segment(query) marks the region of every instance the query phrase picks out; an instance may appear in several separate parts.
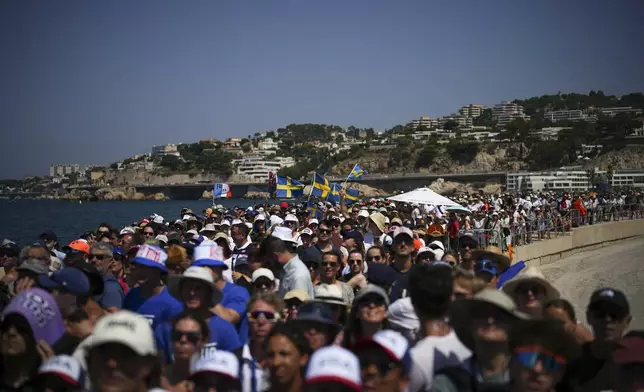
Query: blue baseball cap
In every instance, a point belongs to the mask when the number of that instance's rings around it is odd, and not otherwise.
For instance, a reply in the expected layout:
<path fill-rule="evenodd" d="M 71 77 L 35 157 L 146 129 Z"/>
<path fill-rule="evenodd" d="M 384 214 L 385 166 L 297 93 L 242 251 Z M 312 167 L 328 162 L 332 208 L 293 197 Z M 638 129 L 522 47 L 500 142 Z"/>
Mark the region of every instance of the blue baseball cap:
<path fill-rule="evenodd" d="M 44 274 L 37 277 L 37 279 L 39 286 L 49 290 L 55 289 L 64 290 L 76 296 L 84 296 L 90 294 L 90 284 L 89 279 L 83 271 L 73 267 L 68 267 L 49 276 Z"/>
<path fill-rule="evenodd" d="M 487 259 L 483 259 L 481 260 L 477 260 L 474 267 L 475 274 L 484 273 L 488 273 L 494 275 L 492 276 L 497 276 L 498 274 L 498 270 L 495 262 L 491 260 Z"/>
<path fill-rule="evenodd" d="M 113 246 L 112 251 L 114 255 L 119 255 L 125 257 L 126 255 L 126 253 L 124 249 L 120 247 L 114 247 Z"/>

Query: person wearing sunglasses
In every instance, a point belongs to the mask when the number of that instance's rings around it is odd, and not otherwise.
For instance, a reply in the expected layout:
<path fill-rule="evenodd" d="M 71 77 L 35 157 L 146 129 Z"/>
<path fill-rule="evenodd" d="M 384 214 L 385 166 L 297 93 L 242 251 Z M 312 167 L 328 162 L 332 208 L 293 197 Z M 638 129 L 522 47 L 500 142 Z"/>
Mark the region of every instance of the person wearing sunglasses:
<path fill-rule="evenodd" d="M 572 335 L 566 331 L 561 324 L 551 320 L 525 320 L 517 323 L 512 329 L 509 336 L 509 346 L 511 358 L 509 368 L 511 390 L 517 392 L 529 391 L 534 392 L 549 392 L 555 389 L 562 379 L 564 373 L 571 362 L 579 356 L 579 347 Z M 589 390 L 596 391 L 601 389 L 594 388 L 590 389 L 580 389 L 585 391 Z"/>
<path fill-rule="evenodd" d="M 322 253 L 330 251 L 334 249 L 334 246 L 332 240 L 333 229 L 333 225 L 331 221 L 327 220 L 324 220 L 320 222 L 317 233 L 317 241 L 315 247 Z"/>
<path fill-rule="evenodd" d="M 113 248 L 111 244 L 100 242 L 96 242 L 91 245 L 89 255 L 89 262 L 95 266 L 104 280 L 104 288 L 102 296 L 95 299 L 103 309 L 111 313 L 116 311 L 122 308 L 123 302 L 125 296 L 123 288 L 111 271 L 114 259 L 113 254 Z"/>
<path fill-rule="evenodd" d="M 553 300 L 560 298 L 560 293 L 544 276 L 540 269 L 530 266 L 523 270 L 513 278 L 504 283 L 501 289 L 515 301 L 522 312 L 530 314 L 532 318 L 542 318 L 545 304 Z"/>
<path fill-rule="evenodd" d="M 348 317 L 347 327 L 344 332 L 343 341 L 343 346 L 350 349 L 358 342 L 363 339 L 371 338 L 376 332 L 389 327 L 387 320 L 387 312 L 389 304 L 387 293 L 380 287 L 372 284 L 369 284 L 359 291 L 354 302 Z"/>
<path fill-rule="evenodd" d="M 263 366 L 266 359 L 266 340 L 275 326 L 281 319 L 281 314 L 283 310 L 283 301 L 273 292 L 260 292 L 253 295 L 249 302 L 248 309 L 249 329 L 250 335 L 247 344 L 243 347 L 241 359 L 242 361 L 242 383 L 244 387 L 244 391 L 253 392 L 257 392 L 266 389 Z"/>
<path fill-rule="evenodd" d="M 300 258 L 307 268 L 309 272 L 312 284 L 314 286 L 320 283 L 320 276 L 319 272 L 320 268 L 320 264 L 322 260 L 322 255 L 318 249 L 313 247 L 307 249 L 300 253 Z"/>
<path fill-rule="evenodd" d="M 611 288 L 602 288 L 597 290 L 591 295 L 586 314 L 587 320 L 592 329 L 595 339 L 591 342 L 581 345 L 583 356 L 572 367 L 571 371 L 567 374 L 567 378 L 571 378 L 579 386 L 579 390 L 590 391 L 611 390 L 615 389 L 614 379 L 611 374 L 613 354 L 624 334 L 628 329 L 632 320 L 629 301 L 622 291 Z"/>
<path fill-rule="evenodd" d="M 143 229 L 142 234 L 144 239 L 146 243 L 155 240 L 156 233 L 152 225 L 148 224 Z"/>
<path fill-rule="evenodd" d="M 214 282 L 210 273 L 205 267 L 191 266 L 180 276 L 170 278 L 168 284 L 168 292 L 183 304 L 184 309 L 188 310 L 198 318 L 207 323 L 210 332 L 203 349 L 203 353 L 216 350 L 235 351 L 242 347 L 237 331 L 233 325 L 215 314 L 210 310 L 222 299 L 222 294 Z M 165 363 L 173 363 L 174 359 L 172 348 L 172 330 L 170 322 L 163 322 L 155 330 L 155 337 L 158 349 L 164 354 Z"/>
<path fill-rule="evenodd" d="M 474 353 L 465 363 L 452 366 L 439 365 L 432 384 L 432 390 L 441 391 L 460 390 L 464 391 L 483 390 L 506 390 L 509 386 L 508 366 L 510 359 L 510 354 L 508 346 L 508 337 L 512 327 L 521 320 L 526 320 L 529 316 L 519 311 L 515 303 L 508 295 L 496 289 L 485 288 L 472 297 L 454 302 L 450 309 L 450 317 L 451 323 L 459 339 Z"/>
<path fill-rule="evenodd" d="M 362 385 L 362 392 L 401 392 L 406 390 L 408 383 L 408 374 L 411 369 L 410 345 L 407 339 L 400 333 L 392 330 L 385 329 L 378 332 L 371 337 L 357 343 L 354 350 L 360 362 Z"/>
<path fill-rule="evenodd" d="M 165 367 L 162 382 L 163 387 L 167 389 L 177 388 L 190 377 L 190 368 L 191 362 L 195 356 L 199 356 L 209 339 L 210 330 L 206 321 L 196 316 L 189 311 L 185 311 L 174 318 L 171 324 L 171 343 L 174 362 Z"/>
<path fill-rule="evenodd" d="M 257 270 L 253 271 L 252 276 L 253 294 L 261 293 L 275 292 L 275 277 L 273 273 L 270 269 L 264 268 L 258 268 Z"/>

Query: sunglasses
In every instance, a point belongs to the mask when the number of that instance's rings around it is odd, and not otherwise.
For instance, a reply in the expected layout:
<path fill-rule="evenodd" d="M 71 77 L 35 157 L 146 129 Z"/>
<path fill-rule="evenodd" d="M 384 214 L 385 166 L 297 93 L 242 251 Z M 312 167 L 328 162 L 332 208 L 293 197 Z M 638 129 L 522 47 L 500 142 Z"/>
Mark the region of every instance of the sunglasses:
<path fill-rule="evenodd" d="M 374 365 L 377 369 L 379 374 L 382 376 L 386 375 L 390 371 L 398 367 L 398 365 L 390 360 L 381 360 L 370 358 L 364 358 L 363 359 L 361 355 L 360 360 L 361 369 L 363 370 L 368 368 L 369 366 Z"/>
<path fill-rule="evenodd" d="M 106 259 L 110 257 L 109 255 L 104 255 L 90 254 L 89 256 L 89 260 L 96 259 L 101 261 Z"/>
<path fill-rule="evenodd" d="M 554 372 L 562 369 L 562 367 L 567 363 L 563 357 L 544 352 L 537 347 L 520 347 L 515 352 L 514 358 L 523 366 L 529 369 L 534 369 L 538 361 L 540 362 L 544 372 Z"/>
<path fill-rule="evenodd" d="M 197 332 L 187 332 L 179 330 L 173 330 L 171 336 L 172 341 L 177 342 L 181 340 L 184 335 L 188 341 L 192 344 L 197 344 L 201 339 L 201 334 Z"/>
<path fill-rule="evenodd" d="M 154 236 L 154 232 L 144 232 L 143 235 L 146 236 Z"/>
<path fill-rule="evenodd" d="M 382 257 L 380 256 L 367 256 L 366 259 L 368 261 L 380 261 Z"/>
<path fill-rule="evenodd" d="M 359 259 L 351 259 L 347 261 L 349 262 L 348 263 L 352 265 L 356 265 L 364 263 L 363 262 L 363 260 Z"/>
<path fill-rule="evenodd" d="M 303 304 L 303 302 L 297 299 L 293 299 L 291 300 L 287 300 L 285 303 L 286 307 L 289 308 L 295 307 L 296 308 Z"/>
<path fill-rule="evenodd" d="M 269 288 L 272 286 L 272 282 L 263 280 L 264 281 L 259 281 L 254 284 L 254 287 L 260 289 L 265 288 Z"/>
<path fill-rule="evenodd" d="M 7 251 L 0 251 L 0 257 L 16 257 L 19 255 L 15 252 Z"/>
<path fill-rule="evenodd" d="M 603 309 L 599 308 L 595 308 L 590 311 L 591 314 L 593 318 L 605 320 L 606 318 L 610 318 L 612 320 L 622 320 L 625 316 L 622 312 L 618 312 L 614 310 Z"/>
<path fill-rule="evenodd" d="M 326 267 L 331 267 L 335 268 L 338 264 L 337 262 L 324 262 L 324 261 L 320 263 L 321 266 Z"/>
<path fill-rule="evenodd" d="M 252 311 L 247 314 L 249 321 L 254 322 L 260 321 L 267 322 L 277 322 L 280 318 L 280 314 L 270 311 L 256 310 L 258 311 Z"/>
<path fill-rule="evenodd" d="M 386 302 L 384 298 L 378 295 L 366 295 L 368 296 L 364 297 L 358 302 L 359 306 L 367 306 L 372 304 L 378 307 L 379 306 L 385 306 Z"/>
<path fill-rule="evenodd" d="M 321 234 L 329 234 L 333 231 L 329 229 L 320 229 L 317 231 Z"/>

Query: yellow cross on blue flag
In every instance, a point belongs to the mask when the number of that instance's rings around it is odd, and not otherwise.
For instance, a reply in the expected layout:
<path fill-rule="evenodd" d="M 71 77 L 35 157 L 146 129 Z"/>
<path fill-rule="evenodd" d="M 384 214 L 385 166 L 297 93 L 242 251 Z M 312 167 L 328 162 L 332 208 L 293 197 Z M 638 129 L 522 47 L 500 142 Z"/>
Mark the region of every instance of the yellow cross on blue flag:
<path fill-rule="evenodd" d="M 340 202 L 340 192 L 342 189 L 342 185 L 341 185 L 337 183 L 331 183 L 330 186 L 330 191 L 327 197 L 326 201 L 335 204 Z"/>
<path fill-rule="evenodd" d="M 314 182 L 313 180 L 311 195 L 312 196 L 322 199 L 326 199 L 330 191 L 330 186 L 328 180 L 322 175 L 315 173 Z"/>
<path fill-rule="evenodd" d="M 304 192 L 305 185 L 289 177 L 277 176 L 276 187 L 276 198 L 294 198 L 302 196 Z"/>
<path fill-rule="evenodd" d="M 352 188 L 346 188 L 345 193 L 345 204 L 351 204 L 355 202 L 360 201 L 359 200 L 360 191 L 357 190 Z"/>
<path fill-rule="evenodd" d="M 364 175 L 369 173 L 365 172 L 367 171 L 362 170 L 360 166 L 356 163 L 355 165 L 350 173 L 348 177 L 348 180 L 362 180 Z"/>
<path fill-rule="evenodd" d="M 306 210 L 309 215 L 313 218 L 320 219 L 323 217 L 323 213 L 320 211 L 318 206 L 315 202 L 311 201 L 310 200 L 307 204 Z"/>

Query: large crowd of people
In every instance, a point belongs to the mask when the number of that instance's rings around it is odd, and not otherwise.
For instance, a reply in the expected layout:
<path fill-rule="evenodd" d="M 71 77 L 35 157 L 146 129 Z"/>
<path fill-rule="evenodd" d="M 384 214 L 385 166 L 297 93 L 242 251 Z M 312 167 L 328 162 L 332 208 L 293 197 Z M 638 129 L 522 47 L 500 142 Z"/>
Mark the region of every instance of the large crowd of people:
<path fill-rule="evenodd" d="M 546 237 L 556 214 L 563 227 L 642 217 L 640 194 L 610 195 L 608 199 L 594 195 L 529 194 L 519 197 L 468 195 L 458 199 L 470 212 L 451 212 L 439 207 L 370 200 L 352 205 L 320 203 L 313 213 L 305 204 L 263 204 L 229 210 L 217 204 L 198 215 L 184 207 L 175 221 L 155 214 L 123 228 L 104 223 L 63 245 L 56 234 L 48 230 L 23 247 L 7 239 L 0 244 L 0 332 L 0 391 L 244 391 L 399 391 L 501 391 L 524 392 L 575 391 L 644 391 L 644 331 L 629 331 L 631 311 L 627 296 L 617 288 L 598 287 L 589 299 L 585 315 L 580 316 L 537 267 L 510 259 L 511 247 Z"/>

